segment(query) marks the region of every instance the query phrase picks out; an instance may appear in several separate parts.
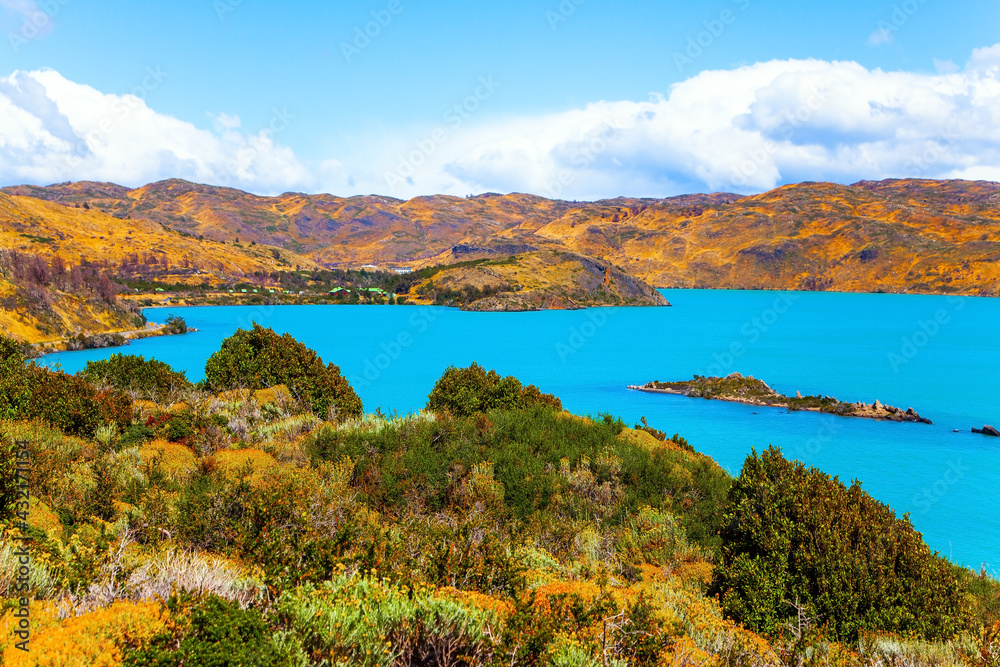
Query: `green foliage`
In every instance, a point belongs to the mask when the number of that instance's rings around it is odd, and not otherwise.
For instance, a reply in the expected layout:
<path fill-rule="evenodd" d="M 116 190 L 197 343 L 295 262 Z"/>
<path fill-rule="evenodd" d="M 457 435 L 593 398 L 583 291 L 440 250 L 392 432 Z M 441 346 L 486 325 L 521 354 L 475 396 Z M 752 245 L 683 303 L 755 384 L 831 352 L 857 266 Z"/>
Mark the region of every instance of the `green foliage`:
<path fill-rule="evenodd" d="M 22 420 L 43 419 L 67 434 L 93 437 L 101 425 L 114 423 L 122 428 L 132 422 L 132 403 L 125 394 L 118 390 L 98 391 L 83 378 L 48 370 L 26 362 L 18 344 L 10 338 L 0 336 L 0 420 Z"/>
<path fill-rule="evenodd" d="M 167 422 L 165 428 L 165 435 L 168 441 L 175 442 L 184 440 L 196 434 L 191 415 L 188 413 L 180 413 L 171 416 Z"/>
<path fill-rule="evenodd" d="M 11 338 L 0 335 L 0 420 L 10 420 L 18 418 L 23 414 L 30 400 L 30 391 L 26 383 L 27 370 L 25 364 L 25 358 L 19 344 Z"/>
<path fill-rule="evenodd" d="M 175 617 L 187 617 L 183 635 L 179 637 L 169 634 L 161 635 L 147 647 L 129 652 L 122 664 L 131 667 L 180 667 L 184 665 L 195 665 L 201 667 L 290 667 L 294 664 L 289 654 L 276 646 L 271 637 L 271 630 L 257 609 L 243 609 L 238 605 L 213 595 L 193 604 L 183 598 L 172 597 L 167 606 Z"/>
<path fill-rule="evenodd" d="M 864 631 L 887 631 L 933 638 L 950 636 L 956 629 L 960 611 L 960 590 L 947 562 L 931 552 L 906 517 L 898 519 L 889 507 L 871 498 L 856 482 L 849 487 L 815 469 L 785 460 L 778 449 L 770 448 L 762 454 L 752 453 L 746 460 L 740 476 L 729 493 L 722 532 L 722 560 L 717 569 L 713 586 L 727 615 L 751 628 L 772 636 L 780 633 L 784 625 L 797 617 L 793 603 L 801 605 L 826 628 L 829 638 L 855 642 Z"/>
<path fill-rule="evenodd" d="M 77 374 L 94 384 L 103 384 L 123 390 L 138 390 L 150 399 L 159 402 L 166 402 L 171 391 L 175 389 L 184 389 L 192 387 L 184 372 L 176 372 L 169 365 L 154 359 L 147 360 L 141 355 L 132 355 L 114 354 L 106 360 L 88 361 L 86 367 Z"/>
<path fill-rule="evenodd" d="M 187 333 L 188 328 L 184 319 L 180 316 L 171 314 L 165 319 L 165 331 L 166 333 L 175 335 Z"/>
<path fill-rule="evenodd" d="M 484 664 L 492 646 L 486 632 L 497 622 L 493 613 L 456 602 L 424 587 L 409 587 L 369 578 L 340 575 L 318 587 L 307 585 L 285 593 L 276 602 L 278 622 L 288 628 L 287 637 L 309 658 L 310 664 L 346 664 L 362 666 Z"/>
<path fill-rule="evenodd" d="M 513 376 L 502 377 L 494 370 L 487 371 L 474 362 L 470 367 L 461 369 L 450 366 L 436 383 L 429 397 L 427 409 L 436 412 L 449 412 L 457 416 L 467 416 L 492 410 L 514 410 L 542 404 L 554 410 L 562 410 L 559 398 L 549 394 L 543 394 L 533 385 L 524 386 Z"/>
<path fill-rule="evenodd" d="M 156 433 L 154 429 L 147 425 L 142 423 L 132 423 L 121 435 L 119 439 L 120 446 L 125 447 L 129 447 L 142 444 L 155 438 Z"/>
<path fill-rule="evenodd" d="M 361 401 L 335 364 L 324 365 L 318 354 L 287 334 L 279 336 L 271 329 L 262 327 L 255 323 L 249 331 L 241 329 L 223 342 L 221 349 L 208 360 L 205 371 L 207 388 L 218 391 L 244 387 L 256 390 L 283 384 L 310 406 L 318 415 L 325 416 L 334 409 L 339 419 L 361 417 L 363 410 Z"/>
<path fill-rule="evenodd" d="M 17 459 L 18 447 L 12 439 L 0 438 L 0 526 L 2 526 L 13 516 L 16 505 L 17 487 Z"/>

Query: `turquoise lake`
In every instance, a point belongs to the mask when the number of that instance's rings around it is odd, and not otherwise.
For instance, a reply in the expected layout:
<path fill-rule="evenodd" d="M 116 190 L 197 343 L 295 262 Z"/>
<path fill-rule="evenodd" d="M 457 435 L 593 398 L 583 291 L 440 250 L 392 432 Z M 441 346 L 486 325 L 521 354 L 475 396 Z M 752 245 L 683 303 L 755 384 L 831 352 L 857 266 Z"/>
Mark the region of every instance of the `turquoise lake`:
<path fill-rule="evenodd" d="M 88 361 L 124 352 L 158 358 L 201 380 L 205 361 L 235 329 L 256 322 L 296 337 L 342 368 L 368 409 L 405 413 L 419 409 L 445 366 L 478 363 L 560 396 L 566 408 L 578 414 L 613 413 L 634 424 L 644 415 L 653 427 L 680 434 L 736 475 L 749 451 L 779 445 L 787 455 L 848 481 L 859 479 L 868 492 L 910 518 L 932 547 L 959 564 L 1000 572 L 1000 500 L 994 493 L 1000 478 L 1000 440 L 970 433 L 971 426 L 1000 425 L 1000 300 L 933 296 L 735 291 L 666 290 L 672 308 L 625 308 L 523 313 L 467 313 L 451 308 L 382 306 L 204 307 L 146 311 L 150 321 L 162 321 L 170 313 L 182 316 L 198 333 L 134 342 L 130 347 L 50 355 L 43 363 L 58 362 L 67 372 L 79 371 Z M 825 394 L 849 401 L 881 402 L 917 411 L 934 425 L 879 422 L 630 391 L 626 385 L 736 372 L 761 378 L 782 393 Z"/>

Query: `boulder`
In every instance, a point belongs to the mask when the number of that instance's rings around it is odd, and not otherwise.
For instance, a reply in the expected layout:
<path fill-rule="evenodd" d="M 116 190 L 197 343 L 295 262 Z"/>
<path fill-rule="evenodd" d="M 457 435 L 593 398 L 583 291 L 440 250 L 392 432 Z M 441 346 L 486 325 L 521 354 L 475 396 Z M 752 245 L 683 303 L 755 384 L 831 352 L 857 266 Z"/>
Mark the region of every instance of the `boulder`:
<path fill-rule="evenodd" d="M 994 427 L 989 425 L 985 425 L 982 429 L 973 428 L 971 432 L 986 435 L 996 437 L 1000 437 L 1000 430 Z"/>

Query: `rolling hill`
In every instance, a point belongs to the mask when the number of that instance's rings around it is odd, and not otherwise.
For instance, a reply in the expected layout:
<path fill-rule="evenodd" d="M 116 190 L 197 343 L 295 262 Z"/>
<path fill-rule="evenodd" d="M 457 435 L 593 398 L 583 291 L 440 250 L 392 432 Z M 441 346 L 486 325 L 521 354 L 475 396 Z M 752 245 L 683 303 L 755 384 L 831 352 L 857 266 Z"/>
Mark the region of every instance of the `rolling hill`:
<path fill-rule="evenodd" d="M 133 189 L 102 183 L 71 183 L 46 187 L 22 186 L 3 189 L 6 193 L 76 207 L 86 206 L 118 218 L 156 222 L 168 229 L 219 242 L 272 245 L 327 267 L 351 267 L 365 264 L 423 266 L 476 257 L 498 257 L 539 250 L 570 252 L 610 263 L 657 287 L 742 288 L 972 294 L 996 296 L 1000 273 L 1000 184 L 988 182 L 908 180 L 860 182 L 850 186 L 805 182 L 747 198 L 725 193 L 656 199 L 623 198 L 593 202 L 567 202 L 520 194 L 467 197 L 429 196 L 406 201 L 376 196 L 341 198 L 330 195 L 285 194 L 278 197 L 261 197 L 234 190 L 172 180 Z"/>

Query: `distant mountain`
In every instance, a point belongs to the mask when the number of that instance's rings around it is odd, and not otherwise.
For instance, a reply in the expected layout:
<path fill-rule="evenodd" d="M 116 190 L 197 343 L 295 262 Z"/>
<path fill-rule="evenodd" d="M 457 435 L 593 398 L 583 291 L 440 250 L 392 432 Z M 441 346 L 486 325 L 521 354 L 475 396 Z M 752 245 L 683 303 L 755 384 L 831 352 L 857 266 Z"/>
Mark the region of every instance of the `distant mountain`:
<path fill-rule="evenodd" d="M 623 198 L 593 202 L 567 202 L 520 194 L 470 197 L 429 196 L 406 201 L 378 196 L 341 197 L 287 193 L 278 197 L 260 197 L 236 190 L 171 180 L 132 190 L 111 184 L 83 182 L 43 187 L 19 186 L 2 191 L 72 206 L 88 206 L 116 217 L 147 220 L 206 239 L 277 246 L 328 267 L 347 267 L 365 264 L 426 266 L 462 258 L 502 256 L 534 248 L 571 253 L 608 262 L 658 287 L 744 288 L 979 294 L 997 296 L 1000 270 L 1000 184 L 988 182 L 910 180 L 866 181 L 849 186 L 807 182 L 748 197 L 724 193 L 656 199 Z"/>

